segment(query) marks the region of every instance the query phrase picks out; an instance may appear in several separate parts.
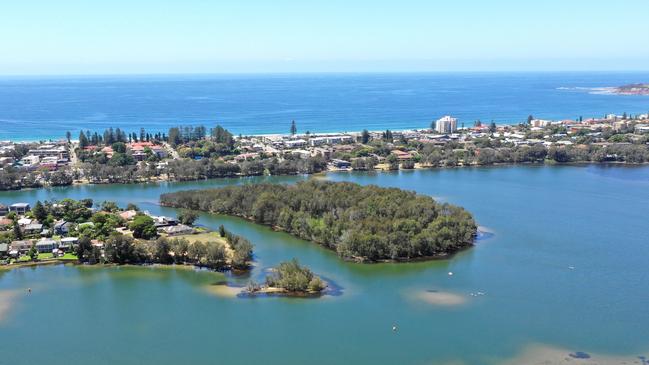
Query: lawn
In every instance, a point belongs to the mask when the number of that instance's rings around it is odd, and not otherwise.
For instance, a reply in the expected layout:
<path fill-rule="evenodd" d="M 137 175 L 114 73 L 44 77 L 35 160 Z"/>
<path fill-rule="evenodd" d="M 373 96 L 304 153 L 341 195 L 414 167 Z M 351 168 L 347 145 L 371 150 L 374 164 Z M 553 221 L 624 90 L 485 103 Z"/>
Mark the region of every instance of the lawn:
<path fill-rule="evenodd" d="M 210 241 L 217 241 L 226 244 L 225 239 L 220 236 L 217 232 L 207 232 L 209 233 L 192 234 L 188 235 L 184 235 L 172 236 L 168 238 L 182 238 L 187 240 L 192 243 L 195 242 L 200 242 L 204 243 Z"/>
<path fill-rule="evenodd" d="M 65 253 L 64 256 L 58 258 L 61 260 L 78 260 L 78 258 L 75 254 L 71 253 Z"/>
<path fill-rule="evenodd" d="M 40 260 L 47 259 L 51 259 L 53 258 L 53 254 L 51 253 L 39 253 L 38 255 L 38 259 Z"/>

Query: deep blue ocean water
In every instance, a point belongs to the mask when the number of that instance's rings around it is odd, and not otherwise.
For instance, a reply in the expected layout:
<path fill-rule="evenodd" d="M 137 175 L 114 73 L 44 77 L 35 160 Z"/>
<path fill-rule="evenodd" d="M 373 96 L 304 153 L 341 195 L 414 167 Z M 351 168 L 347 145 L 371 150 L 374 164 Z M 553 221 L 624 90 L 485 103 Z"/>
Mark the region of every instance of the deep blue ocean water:
<path fill-rule="evenodd" d="M 454 115 L 469 126 L 477 119 L 502 123 L 518 123 L 531 114 L 538 118 L 553 119 L 570 119 L 616 113 L 646 113 L 649 109 L 649 96 L 604 95 L 592 89 L 641 82 L 649 82 L 649 73 L 564 73 L 476 73 L 370 74 L 206 75 L 55 77 L 5 77 L 0 79 L 0 139 L 28 140 L 63 137 L 69 129 L 76 137 L 80 129 L 102 130 L 110 126 L 138 132 L 141 126 L 150 131 L 165 131 L 171 126 L 190 124 L 203 124 L 210 127 L 218 123 L 238 134 L 287 133 L 292 119 L 296 121 L 299 131 L 321 132 L 419 128 L 428 127 L 432 121 L 446 114 Z"/>

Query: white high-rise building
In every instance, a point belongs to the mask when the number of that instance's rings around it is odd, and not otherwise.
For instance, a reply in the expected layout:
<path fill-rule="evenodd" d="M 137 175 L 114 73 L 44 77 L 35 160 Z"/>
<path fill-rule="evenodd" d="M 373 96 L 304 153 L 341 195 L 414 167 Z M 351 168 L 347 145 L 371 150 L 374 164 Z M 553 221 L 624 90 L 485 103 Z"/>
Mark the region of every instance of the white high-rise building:
<path fill-rule="evenodd" d="M 458 130 L 457 129 L 457 119 L 450 116 L 444 116 L 436 121 L 435 128 L 435 130 L 439 133 L 444 134 L 453 133 Z"/>

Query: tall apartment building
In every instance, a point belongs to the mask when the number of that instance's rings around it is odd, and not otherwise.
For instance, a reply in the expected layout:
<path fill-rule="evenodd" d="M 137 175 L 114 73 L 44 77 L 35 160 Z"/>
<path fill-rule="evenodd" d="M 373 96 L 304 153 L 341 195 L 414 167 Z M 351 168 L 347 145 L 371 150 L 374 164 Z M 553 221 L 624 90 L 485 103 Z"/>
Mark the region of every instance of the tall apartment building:
<path fill-rule="evenodd" d="M 436 121 L 435 128 L 436 132 L 444 134 L 453 133 L 458 130 L 457 129 L 457 119 L 450 116 L 444 116 Z"/>

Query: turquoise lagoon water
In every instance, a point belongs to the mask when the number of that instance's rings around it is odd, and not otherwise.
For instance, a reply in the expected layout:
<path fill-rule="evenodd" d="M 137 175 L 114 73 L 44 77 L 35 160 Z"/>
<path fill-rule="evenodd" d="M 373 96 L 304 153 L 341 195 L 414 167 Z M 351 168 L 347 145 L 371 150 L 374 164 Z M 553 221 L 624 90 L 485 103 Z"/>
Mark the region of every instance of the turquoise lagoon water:
<path fill-rule="evenodd" d="M 317 177 L 409 189 L 467 207 L 494 236 L 478 241 L 475 247 L 446 260 L 400 264 L 364 265 L 344 262 L 318 246 L 238 219 L 202 214 L 200 223 L 214 228 L 221 224 L 255 243 L 256 266 L 250 276 L 260 280 L 265 269 L 293 256 L 342 288 L 342 295 L 315 299 L 263 298 L 252 299 L 219 297 L 204 290 L 208 284 L 223 281 L 244 285 L 249 277 L 236 278 L 213 273 L 149 268 L 102 268 L 63 266 L 30 268 L 0 272 L 0 342 L 3 348 L 0 364 L 176 364 L 180 363 L 281 364 L 498 364 L 515 357 L 533 343 L 574 351 L 635 356 L 649 354 L 647 295 L 649 287 L 649 239 L 647 217 L 649 202 L 649 168 L 593 166 L 549 167 L 543 166 L 410 171 L 393 173 L 340 173 Z M 0 202 L 92 197 L 96 201 L 111 199 L 123 205 L 132 201 L 155 213 L 174 214 L 174 210 L 156 206 L 158 194 L 174 190 L 263 181 L 293 182 L 307 177 L 263 178 L 149 185 L 85 186 L 0 193 Z M 464 304 L 444 306 L 418 300 L 416 295 L 431 290 L 457 295 L 465 300 Z M 470 296 L 479 291 L 486 295 Z"/>

